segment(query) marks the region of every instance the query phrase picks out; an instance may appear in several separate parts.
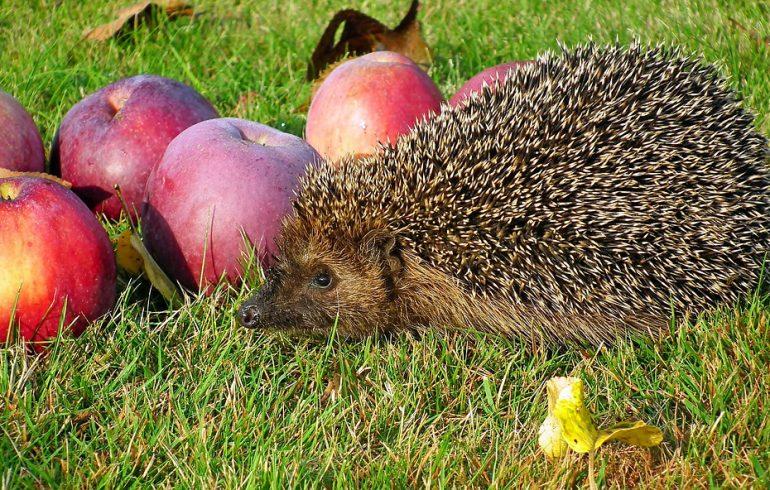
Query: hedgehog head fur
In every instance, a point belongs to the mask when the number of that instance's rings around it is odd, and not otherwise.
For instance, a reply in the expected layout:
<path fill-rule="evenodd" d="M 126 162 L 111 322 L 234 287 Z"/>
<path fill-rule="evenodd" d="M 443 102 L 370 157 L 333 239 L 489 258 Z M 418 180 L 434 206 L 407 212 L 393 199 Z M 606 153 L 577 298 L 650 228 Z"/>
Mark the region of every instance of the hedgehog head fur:
<path fill-rule="evenodd" d="M 754 287 L 769 240 L 767 225 L 769 180 L 766 139 L 753 128 L 754 120 L 713 67 L 666 47 L 597 47 L 592 44 L 545 55 L 519 69 L 494 90 L 485 89 L 464 105 L 424 120 L 397 141 L 358 161 L 350 159 L 309 169 L 297 193 L 293 213 L 286 218 L 279 244 L 280 257 L 259 294 L 243 306 L 244 324 L 323 334 L 336 325 L 342 335 L 359 337 L 377 332 L 433 326 L 441 328 L 473 328 L 528 338 L 597 343 L 635 332 L 657 333 L 668 326 L 672 313 L 699 312 L 724 302 L 734 302 Z"/>

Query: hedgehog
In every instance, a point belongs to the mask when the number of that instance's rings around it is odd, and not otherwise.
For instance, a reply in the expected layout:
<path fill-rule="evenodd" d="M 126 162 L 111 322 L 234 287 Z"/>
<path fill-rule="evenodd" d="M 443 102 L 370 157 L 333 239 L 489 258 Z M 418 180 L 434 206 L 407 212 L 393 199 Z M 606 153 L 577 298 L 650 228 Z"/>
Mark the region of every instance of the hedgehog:
<path fill-rule="evenodd" d="M 431 328 L 483 331 L 542 342 L 610 343 L 625 336 L 660 336 L 676 324 L 676 317 L 738 302 L 757 287 L 768 242 L 768 149 L 766 140 L 754 127 L 754 118 L 713 65 L 673 47 L 590 43 L 545 54 L 514 72 L 494 90 L 487 87 L 457 109 L 444 106 L 439 114 L 421 121 L 393 144 L 383 144 L 372 155 L 323 163 L 308 170 L 296 191 L 292 212 L 283 220 L 275 265 L 266 273 L 265 284 L 239 308 L 240 322 L 245 326 L 285 331 L 291 334 L 327 335 L 333 330 L 346 338 Z"/>

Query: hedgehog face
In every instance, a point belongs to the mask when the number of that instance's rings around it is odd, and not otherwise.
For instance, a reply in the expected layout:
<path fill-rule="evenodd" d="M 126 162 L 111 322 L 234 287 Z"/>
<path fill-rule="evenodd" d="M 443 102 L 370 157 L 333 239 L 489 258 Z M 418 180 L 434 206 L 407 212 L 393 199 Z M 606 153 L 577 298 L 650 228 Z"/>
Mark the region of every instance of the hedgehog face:
<path fill-rule="evenodd" d="M 342 241 L 334 243 L 318 238 L 283 240 L 278 261 L 268 273 L 266 283 L 254 297 L 244 303 L 239 313 L 240 324 L 252 328 L 273 328 L 291 333 L 309 335 L 327 335 L 335 326 L 342 337 L 359 338 L 389 329 L 394 321 L 395 299 L 392 294 L 393 245 L 378 234 L 371 234 L 359 241 Z"/>

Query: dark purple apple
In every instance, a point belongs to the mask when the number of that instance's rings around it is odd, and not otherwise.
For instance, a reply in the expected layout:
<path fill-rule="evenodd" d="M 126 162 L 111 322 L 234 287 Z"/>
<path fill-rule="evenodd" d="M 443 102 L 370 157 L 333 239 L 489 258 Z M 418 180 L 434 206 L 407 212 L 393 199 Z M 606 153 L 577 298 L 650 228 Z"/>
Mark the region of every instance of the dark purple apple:
<path fill-rule="evenodd" d="M 312 99 L 307 118 L 306 129 L 306 140 L 320 153 L 333 162 L 345 155 L 359 155 L 371 153 L 379 143 L 394 143 L 399 136 L 409 131 L 419 119 L 440 111 L 440 107 L 443 97 L 433 81 L 420 67 L 407 57 L 393 52 L 383 51 L 372 53 L 344 62 L 332 71 L 321 84 Z"/>
<path fill-rule="evenodd" d="M 512 72 L 532 62 L 533 61 L 513 61 L 488 68 L 482 71 L 471 78 L 449 99 L 449 106 L 454 107 L 460 105 L 467 99 L 482 89 L 485 84 L 493 88 L 499 83 L 507 79 Z"/>
<path fill-rule="evenodd" d="M 88 96 L 73 107 L 64 117 L 55 140 L 52 152 L 52 168 L 64 179 L 72 183 L 73 189 L 94 211 L 104 213 L 108 218 L 117 219 L 121 213 L 121 204 L 114 192 L 114 185 L 119 184 L 127 204 L 132 213 L 139 213 L 147 178 L 153 168 L 160 160 L 170 141 L 187 128 L 201 121 L 218 117 L 217 113 L 210 103 L 193 89 L 177 81 L 153 75 L 142 75 L 120 80 Z"/>
<path fill-rule="evenodd" d="M 9 326 L 13 326 L 24 340 L 35 343 L 47 341 L 59 333 L 60 320 L 67 333 L 79 335 L 89 322 L 104 314 L 114 305 L 116 294 L 116 267 L 112 246 L 106 233 L 93 214 L 76 195 L 64 187 L 47 179 L 27 177 L 0 178 L 0 342 L 5 342 L 9 334 Z"/>
<path fill-rule="evenodd" d="M 142 218 L 144 238 L 148 250 L 171 277 L 189 289 L 204 288 L 225 276 L 232 283 L 238 283 L 243 271 L 242 262 L 248 251 L 243 235 L 254 246 L 263 265 L 269 265 L 270 255 L 275 251 L 274 240 L 280 229 L 280 221 L 291 209 L 290 201 L 296 184 L 308 165 L 317 162 L 320 158 L 310 145 L 300 138 L 257 123 L 240 119 L 215 119 L 200 123 L 186 130 L 172 141 L 158 166 L 153 171 L 148 181 Z"/>
<path fill-rule="evenodd" d="M 45 158 L 43 144 L 38 130 L 31 116 L 17 100 L 7 93 L 0 91 L 0 167 L 16 171 L 29 172 L 43 172 L 45 168 Z"/>

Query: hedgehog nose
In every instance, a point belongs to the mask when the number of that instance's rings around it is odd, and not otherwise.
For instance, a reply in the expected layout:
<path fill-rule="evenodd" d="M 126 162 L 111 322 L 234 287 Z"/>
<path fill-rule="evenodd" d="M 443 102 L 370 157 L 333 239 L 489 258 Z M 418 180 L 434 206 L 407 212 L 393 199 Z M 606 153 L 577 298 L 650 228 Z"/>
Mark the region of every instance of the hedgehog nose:
<path fill-rule="evenodd" d="M 262 310 L 258 305 L 251 303 L 245 303 L 240 309 L 238 316 L 240 324 L 245 327 L 250 328 L 255 328 L 261 324 Z"/>

